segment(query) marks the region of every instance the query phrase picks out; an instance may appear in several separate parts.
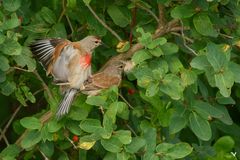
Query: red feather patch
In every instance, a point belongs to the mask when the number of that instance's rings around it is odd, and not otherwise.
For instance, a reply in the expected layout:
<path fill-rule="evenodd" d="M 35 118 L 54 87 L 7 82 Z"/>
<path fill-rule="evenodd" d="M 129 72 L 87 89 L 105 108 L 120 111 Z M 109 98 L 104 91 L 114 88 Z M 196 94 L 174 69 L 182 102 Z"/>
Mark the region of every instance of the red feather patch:
<path fill-rule="evenodd" d="M 87 54 L 81 57 L 80 60 L 80 64 L 85 67 L 89 67 L 91 65 L 91 61 L 92 57 L 91 54 L 87 53 Z"/>

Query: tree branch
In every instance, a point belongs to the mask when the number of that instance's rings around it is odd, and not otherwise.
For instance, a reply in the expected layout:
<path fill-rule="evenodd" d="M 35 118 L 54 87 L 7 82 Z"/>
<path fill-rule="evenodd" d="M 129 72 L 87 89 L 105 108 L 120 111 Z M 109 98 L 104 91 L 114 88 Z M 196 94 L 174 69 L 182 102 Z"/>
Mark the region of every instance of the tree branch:
<path fill-rule="evenodd" d="M 160 28 L 164 26 L 165 26 L 166 21 L 164 13 L 165 13 L 165 9 L 164 5 L 163 5 L 159 3 L 158 5 L 159 17 L 159 24 L 158 28 Z"/>

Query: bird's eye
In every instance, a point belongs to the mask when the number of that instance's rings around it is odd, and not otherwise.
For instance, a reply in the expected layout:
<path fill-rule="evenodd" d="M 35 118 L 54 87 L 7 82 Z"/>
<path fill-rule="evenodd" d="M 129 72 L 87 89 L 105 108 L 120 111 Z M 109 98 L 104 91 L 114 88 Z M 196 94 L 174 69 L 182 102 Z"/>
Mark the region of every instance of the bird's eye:
<path fill-rule="evenodd" d="M 96 41 L 95 40 L 95 44 L 98 44 L 100 42 Z"/>

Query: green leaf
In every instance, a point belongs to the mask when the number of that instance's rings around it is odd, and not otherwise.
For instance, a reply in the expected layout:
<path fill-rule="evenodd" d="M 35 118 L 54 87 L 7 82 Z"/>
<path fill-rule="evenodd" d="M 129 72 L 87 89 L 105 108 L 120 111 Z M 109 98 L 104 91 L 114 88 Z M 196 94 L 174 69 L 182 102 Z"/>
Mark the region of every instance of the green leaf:
<path fill-rule="evenodd" d="M 173 73 L 178 73 L 179 72 L 184 68 L 183 65 L 178 57 L 174 56 L 169 56 L 167 57 L 166 55 L 166 59 L 167 61 L 169 66 L 169 70 Z"/>
<path fill-rule="evenodd" d="M 16 14 L 17 13 L 13 13 L 12 15 L 11 13 L 11 18 L 6 20 L 1 26 L 0 24 L 0 28 L 3 30 L 6 30 L 13 29 L 19 26 L 20 24 L 20 22 Z"/>
<path fill-rule="evenodd" d="M 23 46 L 22 51 L 20 55 L 13 56 L 13 58 L 17 64 L 18 66 L 23 67 L 27 66 L 28 70 L 30 71 L 34 71 L 36 67 L 36 61 L 32 58 L 32 54 L 30 50 L 28 49 L 30 48 L 24 47 Z"/>
<path fill-rule="evenodd" d="M 73 9 L 77 7 L 77 1 L 75 0 L 67 0 L 67 6 L 68 8 L 72 8 Z"/>
<path fill-rule="evenodd" d="M 191 153 L 193 149 L 189 144 L 185 143 L 178 143 L 176 144 L 170 149 L 168 151 L 166 154 L 166 155 L 171 157 L 175 159 L 178 159 L 183 158 L 190 154 Z"/>
<path fill-rule="evenodd" d="M 218 34 L 216 30 L 215 30 L 211 21 L 207 14 L 203 13 L 198 13 L 200 14 L 195 15 L 193 19 L 193 23 L 197 31 L 201 34 L 205 36 L 217 37 Z"/>
<path fill-rule="evenodd" d="M 103 96 L 88 96 L 86 102 L 88 104 L 98 106 L 103 106 L 105 103 L 107 99 L 107 97 Z"/>
<path fill-rule="evenodd" d="M 0 70 L 5 71 L 6 71 L 10 68 L 8 59 L 4 56 L 2 55 L 0 55 L 0 63 L 1 61 L 0 66 Z"/>
<path fill-rule="evenodd" d="M 71 122 L 67 123 L 66 127 L 70 130 L 69 131 L 75 135 L 81 135 L 82 133 L 82 131 L 79 125 L 79 122 L 75 121 L 69 121 Z"/>
<path fill-rule="evenodd" d="M 8 96 L 14 92 L 16 88 L 16 84 L 12 81 L 6 81 L 0 84 L 1 92 L 3 94 L 7 96 Z"/>
<path fill-rule="evenodd" d="M 4 82 L 6 80 L 6 75 L 5 75 L 5 72 L 2 71 L 0 70 L 0 83 Z M 0 57 L 0 61 L 2 62 Z M 0 56 L 1 57 L 1 56 Z M 1 66 L 1 65 L 0 66 Z M 1 67 L 0 67 L 1 68 Z"/>
<path fill-rule="evenodd" d="M 166 143 L 160 143 L 162 144 L 158 144 L 156 148 L 156 152 L 160 153 L 164 153 L 164 154 L 168 152 L 168 150 L 174 147 L 174 144 Z"/>
<path fill-rule="evenodd" d="M 205 55 L 201 55 L 199 56 L 198 56 L 192 59 L 191 63 L 190 64 L 192 67 L 200 70 L 204 70 L 212 66 L 210 64 L 208 61 L 206 56 Z"/>
<path fill-rule="evenodd" d="M 86 104 L 81 104 L 81 107 L 80 105 L 72 107 L 71 112 L 70 110 L 69 115 L 68 117 L 72 119 L 73 120 L 77 120 L 77 121 L 86 119 L 89 113 L 88 107 L 90 107 Z"/>
<path fill-rule="evenodd" d="M 117 160 L 128 160 L 130 158 L 130 154 L 126 152 L 122 151 L 121 153 L 117 153 Z"/>
<path fill-rule="evenodd" d="M 176 19 L 188 18 L 194 15 L 196 11 L 195 12 L 195 7 L 191 4 L 187 4 L 189 5 L 179 5 L 174 8 L 171 12 L 171 17 L 175 18 Z"/>
<path fill-rule="evenodd" d="M 234 76 L 234 80 L 236 83 L 240 83 L 240 74 L 239 69 L 240 71 L 240 65 L 236 63 L 232 62 L 229 62 L 229 66 L 228 66 L 231 71 L 232 72 Z"/>
<path fill-rule="evenodd" d="M 170 144 L 168 143 L 163 143 L 159 144 L 156 148 L 156 151 L 159 153 L 165 155 L 163 156 L 168 156 L 174 159 L 178 159 L 183 158 L 190 154 L 191 153 L 193 149 L 189 144 L 185 143 Z"/>
<path fill-rule="evenodd" d="M 129 116 L 129 110 L 127 104 L 122 102 L 118 102 L 117 116 L 125 120 L 128 120 Z"/>
<path fill-rule="evenodd" d="M 173 74 L 167 74 L 162 81 L 162 84 L 160 84 L 160 91 L 161 91 L 166 94 L 170 96 L 172 99 L 176 100 L 180 99 L 183 95 L 183 87 L 181 86 L 181 82 L 179 77 Z"/>
<path fill-rule="evenodd" d="M 3 1 L 3 5 L 4 9 L 10 12 L 14 12 L 15 11 L 19 8 L 20 8 L 21 4 L 21 0 L 3 0 L 2 3 Z"/>
<path fill-rule="evenodd" d="M 191 85 L 197 81 L 197 74 L 192 70 L 183 70 L 181 73 L 181 78 L 183 86 L 186 86 L 184 87 Z"/>
<path fill-rule="evenodd" d="M 31 103 L 35 103 L 36 101 L 35 97 L 34 96 L 31 92 L 29 88 L 26 86 L 22 86 L 21 89 L 23 92 L 25 96 Z"/>
<path fill-rule="evenodd" d="M 122 144 L 130 144 L 132 140 L 131 133 L 130 131 L 126 130 L 119 130 L 114 132 L 114 136 L 119 139 Z"/>
<path fill-rule="evenodd" d="M 146 90 L 146 96 L 151 97 L 157 94 L 159 90 L 159 85 L 156 81 L 155 83 L 150 83 Z"/>
<path fill-rule="evenodd" d="M 4 54 L 9 55 L 20 55 L 22 51 L 22 46 L 16 41 L 12 39 L 6 39 L 5 41 L 1 46 L 1 50 Z"/>
<path fill-rule="evenodd" d="M 65 27 L 63 23 L 56 23 L 58 24 L 54 24 L 48 34 L 48 36 L 53 37 L 67 38 L 67 33 Z"/>
<path fill-rule="evenodd" d="M 24 117 L 24 118 L 20 120 L 21 125 L 26 128 L 29 129 L 39 129 L 43 126 L 42 125 L 39 119 L 38 119 L 34 117 Z"/>
<path fill-rule="evenodd" d="M 110 139 L 103 139 L 102 138 L 101 143 L 103 147 L 103 148 L 110 152 L 116 153 L 121 151 L 122 149 L 122 145 L 123 145 L 119 139 L 115 137 L 111 137 Z"/>
<path fill-rule="evenodd" d="M 80 128 L 85 131 L 91 133 L 92 133 L 100 129 L 102 129 L 101 122 L 99 120 L 95 119 L 85 119 L 87 120 L 83 120 L 80 124 Z"/>
<path fill-rule="evenodd" d="M 54 151 L 54 143 L 52 142 L 47 141 L 45 142 L 41 142 L 39 146 L 40 151 L 44 153 L 44 155 L 48 156 L 46 157 L 51 157 L 53 155 Z"/>
<path fill-rule="evenodd" d="M 138 86 L 145 88 L 149 86 L 152 81 L 152 77 L 151 76 L 143 75 L 141 75 L 143 76 L 139 78 L 137 82 L 138 84 Z"/>
<path fill-rule="evenodd" d="M 21 142 L 21 146 L 23 149 L 27 149 L 31 147 L 40 142 L 41 138 L 41 135 L 39 131 L 35 130 L 32 130 L 28 132 Z"/>
<path fill-rule="evenodd" d="M 2 33 L 0 33 L 0 44 L 4 43 L 4 42 L 6 38 L 6 36 Z"/>
<path fill-rule="evenodd" d="M 125 148 L 127 152 L 132 153 L 137 153 L 138 151 L 139 150 L 146 145 L 146 143 L 145 139 L 144 139 L 140 137 L 133 137 L 131 143 L 125 146 L 127 147 Z"/>
<path fill-rule="evenodd" d="M 104 160 L 115 160 L 117 158 L 117 154 L 115 153 L 107 152 L 103 159 Z"/>
<path fill-rule="evenodd" d="M 145 46 L 147 46 L 152 43 L 152 37 L 151 33 L 147 32 L 145 33 L 143 29 L 144 28 L 138 28 L 135 30 L 141 34 L 141 37 L 138 38 L 138 41 Z M 151 48 L 151 45 L 150 46 Z"/>
<path fill-rule="evenodd" d="M 40 23 L 36 23 L 38 24 L 33 24 L 25 26 L 21 26 L 26 30 L 34 33 L 45 33 L 46 35 L 47 31 L 48 33 L 50 29 L 45 25 L 47 24 Z"/>
<path fill-rule="evenodd" d="M 159 37 L 161 38 L 157 38 L 153 40 L 153 41 L 148 44 L 147 45 L 148 50 L 149 49 L 153 49 L 160 45 L 164 45 L 167 41 L 167 39 L 163 37 Z"/>
<path fill-rule="evenodd" d="M 207 48 L 207 53 L 206 55 L 209 62 L 214 69 L 215 72 L 219 72 L 224 71 L 224 70 L 227 66 L 228 64 L 228 60 L 225 54 L 225 53 L 222 48 L 224 46 L 220 45 L 217 45 L 213 43 L 208 43 Z"/>
<path fill-rule="evenodd" d="M 223 105 L 231 104 L 235 105 L 236 104 L 235 100 L 231 97 L 224 97 L 218 92 L 216 96 L 216 99 L 219 104 L 225 104 Z"/>
<path fill-rule="evenodd" d="M 124 13 L 127 11 L 122 9 L 124 8 L 121 8 L 116 5 L 110 5 L 107 10 L 107 11 L 109 15 L 112 19 L 115 24 L 121 27 L 126 27 L 129 23 L 130 25 L 130 17 L 126 14 Z"/>
<path fill-rule="evenodd" d="M 225 97 L 229 97 L 231 94 L 231 89 L 234 83 L 234 76 L 232 72 L 230 72 L 232 71 L 227 69 L 222 72 L 215 74 L 214 76 L 216 84 L 216 85 L 219 89 L 221 94 Z"/>
<path fill-rule="evenodd" d="M 55 134 L 49 132 L 48 129 L 47 125 L 43 125 L 43 126 L 41 130 L 41 138 L 43 142 L 46 142 L 46 140 L 51 141 L 53 141 L 56 136 L 57 135 L 53 135 Z"/>
<path fill-rule="evenodd" d="M 222 117 L 218 119 L 224 123 L 224 124 L 231 125 L 233 124 L 233 121 L 231 117 L 228 112 L 228 111 L 224 105 L 215 105 L 216 107 L 224 113 L 223 117 Z"/>
<path fill-rule="evenodd" d="M 12 144 L 8 146 L 1 151 L 0 156 L 1 158 L 1 156 L 5 157 L 11 155 L 12 157 L 16 157 L 21 151 L 21 149 L 16 144 Z"/>
<path fill-rule="evenodd" d="M 142 130 L 144 140 L 145 138 L 146 144 L 146 149 L 147 153 L 151 153 L 155 150 L 156 144 L 157 132 L 156 128 L 154 128 L 146 121 L 142 121 L 140 125 L 141 130 Z"/>
<path fill-rule="evenodd" d="M 193 104 L 193 108 L 198 109 L 204 110 L 208 115 L 213 117 L 216 118 L 220 118 L 224 116 L 224 113 L 216 107 L 214 107 L 208 103 L 198 100 L 199 101 L 195 101 Z"/>
<path fill-rule="evenodd" d="M 144 50 L 140 50 L 135 53 L 132 58 L 132 60 L 135 64 L 139 64 L 144 61 L 153 57 L 147 52 L 149 51 L 142 49 Z"/>
<path fill-rule="evenodd" d="M 40 14 L 41 16 L 47 23 L 52 24 L 56 23 L 56 19 L 57 20 L 55 15 L 53 11 L 46 7 L 42 7 Z"/>
<path fill-rule="evenodd" d="M 179 50 L 179 48 L 176 44 L 169 42 L 166 43 L 161 46 L 162 52 L 163 50 L 164 55 L 169 55 L 177 53 Z"/>
<path fill-rule="evenodd" d="M 62 126 L 61 124 L 56 121 L 58 120 L 53 119 L 55 120 L 51 120 L 51 121 L 47 123 L 47 128 L 48 132 L 53 133 L 58 131 L 58 129 L 59 131 Z"/>
<path fill-rule="evenodd" d="M 163 55 L 163 52 L 161 48 L 159 47 L 155 48 L 148 51 L 152 54 L 152 55 L 156 57 L 161 57 L 159 56 Z"/>
<path fill-rule="evenodd" d="M 193 113 L 190 114 L 189 119 L 190 127 L 196 136 L 202 140 L 207 141 L 211 138 L 212 134 L 212 132 L 208 121 L 204 119 L 197 114 L 193 112 Z"/>
<path fill-rule="evenodd" d="M 231 151 L 234 147 L 235 142 L 234 141 L 232 137 L 228 136 L 224 136 L 224 137 L 219 138 L 215 143 L 213 147 L 214 147 L 217 152 L 222 152 L 227 153 Z"/>
<path fill-rule="evenodd" d="M 169 130 L 170 134 L 174 134 L 178 132 L 184 128 L 187 124 L 188 121 L 187 120 L 184 116 L 176 115 L 174 115 L 171 119 L 169 127 Z"/>

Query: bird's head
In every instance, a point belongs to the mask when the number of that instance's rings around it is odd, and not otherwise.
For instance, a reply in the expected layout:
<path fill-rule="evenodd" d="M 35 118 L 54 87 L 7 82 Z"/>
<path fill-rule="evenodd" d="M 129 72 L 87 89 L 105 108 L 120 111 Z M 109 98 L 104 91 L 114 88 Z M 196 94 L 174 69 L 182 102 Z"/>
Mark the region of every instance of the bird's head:
<path fill-rule="evenodd" d="M 94 49 L 102 44 L 102 42 L 100 38 L 101 37 L 94 36 L 90 35 L 92 36 L 88 36 L 81 40 L 80 43 L 83 48 L 88 52 L 92 53 L 92 52 Z"/>

